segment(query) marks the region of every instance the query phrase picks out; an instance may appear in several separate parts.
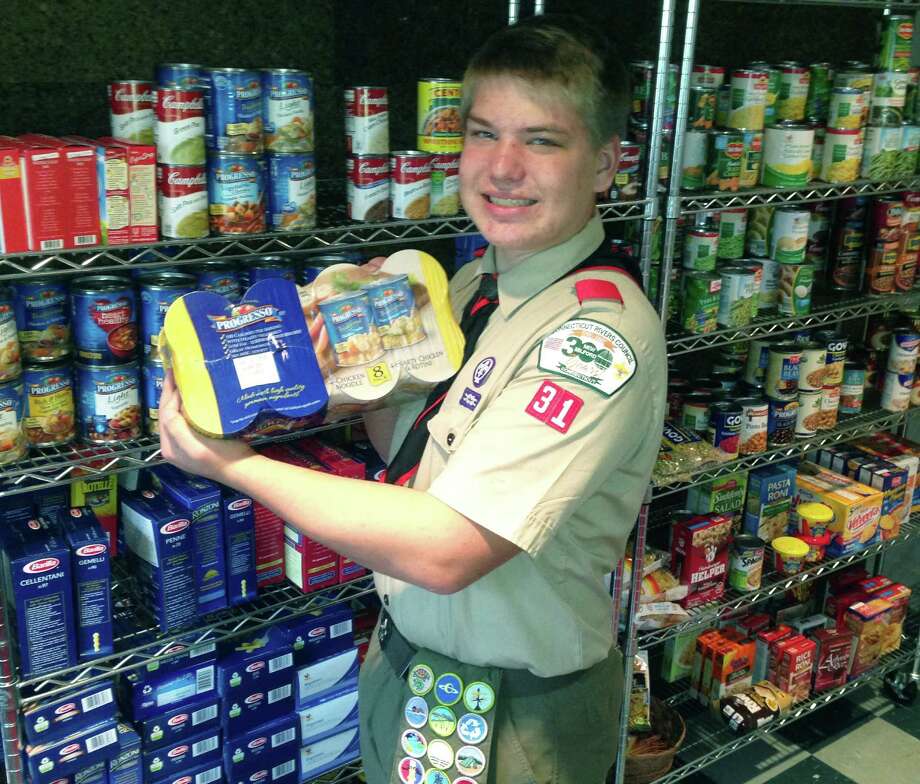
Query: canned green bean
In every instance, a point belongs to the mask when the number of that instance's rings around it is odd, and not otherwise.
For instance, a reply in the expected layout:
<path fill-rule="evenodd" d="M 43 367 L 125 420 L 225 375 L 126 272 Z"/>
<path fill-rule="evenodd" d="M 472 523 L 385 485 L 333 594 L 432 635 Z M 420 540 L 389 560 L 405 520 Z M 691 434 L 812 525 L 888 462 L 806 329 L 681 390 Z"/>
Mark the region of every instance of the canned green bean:
<path fill-rule="evenodd" d="M 742 260 L 738 265 L 750 271 L 754 276 L 754 284 L 753 293 L 750 299 L 750 307 L 752 320 L 758 316 L 760 308 L 761 290 L 764 274 L 764 265 L 762 261 L 746 260 Z"/>
<path fill-rule="evenodd" d="M 717 250 L 717 259 L 739 259 L 743 257 L 747 220 L 747 210 L 743 208 L 722 210 L 719 215 L 719 238 Z"/>
<path fill-rule="evenodd" d="M 764 185 L 771 187 L 799 187 L 807 184 L 811 175 L 811 160 L 814 137 L 814 129 L 807 125 L 788 122 L 783 122 L 766 128 L 764 136 L 764 151 L 761 181 Z"/>
<path fill-rule="evenodd" d="M 681 324 L 686 331 L 696 334 L 712 332 L 717 328 L 717 315 L 719 307 L 719 297 L 721 286 L 721 278 L 715 273 L 696 270 L 686 271 L 683 277 L 683 296 L 681 316 Z"/>
<path fill-rule="evenodd" d="M 806 209 L 794 207 L 784 207 L 775 210 L 772 217 L 768 235 L 769 255 L 773 260 L 786 264 L 801 264 L 804 260 L 807 243 L 810 212 Z"/>
<path fill-rule="evenodd" d="M 865 110 L 865 94 L 861 89 L 849 87 L 834 87 L 831 92 L 828 116 L 828 127 L 835 128 L 860 128 Z"/>
<path fill-rule="evenodd" d="M 762 269 L 762 273 L 758 303 L 759 311 L 772 311 L 778 308 L 780 270 L 781 264 L 771 259 L 762 258 L 757 260 Z"/>
<path fill-rule="evenodd" d="M 768 238 L 769 228 L 773 213 L 777 209 L 769 204 L 752 208 L 749 212 L 746 245 L 748 255 L 760 258 L 768 257 Z"/>
<path fill-rule="evenodd" d="M 721 286 L 717 324 L 728 327 L 740 327 L 749 324 L 751 320 L 751 312 L 750 301 L 754 291 L 754 275 L 752 271 L 740 266 L 729 266 L 720 269 Z"/>
<path fill-rule="evenodd" d="M 822 62 L 809 65 L 810 77 L 806 107 L 806 116 L 821 118 L 827 116 L 831 91 L 832 69 L 830 63 Z"/>
<path fill-rule="evenodd" d="M 707 130 L 688 129 L 685 134 L 681 184 L 682 189 L 690 191 L 700 190 L 705 187 L 708 146 L 710 135 Z"/>
<path fill-rule="evenodd" d="M 762 162 L 764 132 L 760 130 L 752 130 L 742 129 L 744 149 L 739 180 L 739 188 L 744 189 L 754 188 L 758 183 L 760 175 Z"/>
<path fill-rule="evenodd" d="M 811 126 L 815 131 L 815 135 L 812 150 L 812 156 L 811 179 L 822 179 L 822 168 L 826 134 L 826 126 L 818 123 L 812 123 Z"/>
<path fill-rule="evenodd" d="M 716 107 L 715 124 L 719 127 L 727 127 L 731 113 L 731 88 L 730 84 L 723 84 L 716 89 Z"/>
<path fill-rule="evenodd" d="M 875 181 L 885 181 L 894 179 L 897 175 L 902 144 L 903 128 L 900 124 L 890 126 L 870 125 L 865 131 L 861 172 L 863 178 Z"/>
<path fill-rule="evenodd" d="M 691 78 L 691 87 L 704 87 L 716 90 L 724 83 L 725 77 L 725 68 L 721 66 L 702 64 L 697 63 L 693 67 Z"/>
<path fill-rule="evenodd" d="M 711 141 L 708 152 L 706 184 L 721 191 L 737 191 L 739 187 L 739 181 L 741 169 L 741 163 L 744 150 L 744 138 L 742 132 L 735 130 L 713 130 L 711 134 Z"/>
<path fill-rule="evenodd" d="M 880 71 L 874 75 L 869 115 L 869 123 L 875 125 L 893 125 L 900 124 L 904 118 L 908 77 L 906 73 L 894 71 Z"/>
<path fill-rule="evenodd" d="M 648 111 L 653 90 L 655 69 L 654 63 L 649 60 L 637 60 L 629 62 L 628 67 L 630 79 L 632 96 L 631 101 L 631 113 L 638 115 L 646 115 Z"/>
<path fill-rule="evenodd" d="M 810 70 L 801 63 L 789 61 L 780 64 L 780 79 L 779 92 L 776 104 L 776 116 L 778 120 L 801 121 L 805 119 L 805 113 L 810 81 Z"/>
<path fill-rule="evenodd" d="M 689 94 L 688 120 L 690 129 L 711 129 L 714 123 L 716 110 L 716 89 L 707 87 L 691 87 Z"/>
<path fill-rule="evenodd" d="M 719 232 L 708 228 L 696 228 L 688 231 L 685 235 L 683 254 L 683 267 L 688 270 L 709 271 L 715 270 L 720 238 Z"/>
<path fill-rule="evenodd" d="M 911 178 L 917 169 L 918 155 L 920 148 L 920 126 L 909 123 L 905 123 L 902 128 L 901 146 L 894 174 L 895 178 Z"/>
<path fill-rule="evenodd" d="M 880 47 L 878 56 L 877 65 L 880 69 L 890 71 L 907 71 L 910 67 L 911 59 L 913 28 L 913 20 L 911 16 L 891 15 L 882 19 L 880 33 Z"/>
<path fill-rule="evenodd" d="M 779 295 L 779 312 L 784 315 L 801 316 L 809 314 L 811 307 L 811 296 L 814 279 L 814 269 L 813 265 L 805 263 L 803 264 L 782 264 L 780 270 Z"/>

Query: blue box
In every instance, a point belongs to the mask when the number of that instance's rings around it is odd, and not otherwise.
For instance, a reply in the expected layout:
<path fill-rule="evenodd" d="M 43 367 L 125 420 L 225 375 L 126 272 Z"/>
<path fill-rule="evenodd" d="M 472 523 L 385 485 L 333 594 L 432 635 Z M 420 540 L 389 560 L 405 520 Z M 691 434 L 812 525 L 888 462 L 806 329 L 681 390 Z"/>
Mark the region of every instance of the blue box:
<path fill-rule="evenodd" d="M 334 691 L 309 702 L 307 706 L 297 709 L 302 744 L 306 744 L 357 726 L 359 722 L 358 705 L 358 690 L 352 686 L 344 689 Z"/>
<path fill-rule="evenodd" d="M 197 697 L 209 697 L 216 696 L 216 665 L 212 661 L 188 663 L 184 666 L 165 672 L 145 673 L 134 670 L 121 678 L 123 692 L 122 707 L 135 722 L 161 715 L 167 710 L 188 702 Z"/>
<path fill-rule="evenodd" d="M 71 551 L 71 563 L 74 601 L 76 606 L 77 651 L 81 661 L 108 655 L 114 653 L 111 598 L 112 594 L 111 567 L 108 534 L 102 529 L 91 507 L 78 508 L 65 508 L 58 514 L 58 521 Z"/>
<path fill-rule="evenodd" d="M 254 690 L 248 693 L 244 692 L 236 695 L 232 698 L 224 698 L 222 702 L 221 721 L 225 731 L 225 740 L 228 742 L 247 732 L 255 726 L 272 721 L 285 715 L 294 713 L 294 692 L 290 677 L 276 685 L 266 684 L 267 688 Z"/>
<path fill-rule="evenodd" d="M 286 745 L 263 758 L 261 765 L 245 770 L 243 774 L 227 775 L 225 780 L 231 784 L 252 784 L 256 782 L 269 782 L 273 784 L 295 784 L 299 781 L 298 759 L 300 749 L 296 746 Z"/>
<path fill-rule="evenodd" d="M 294 656 L 292 651 L 290 635 L 287 629 L 280 625 L 261 630 L 253 637 L 236 639 L 221 646 L 217 672 L 217 683 L 219 695 L 229 699 L 258 690 L 277 686 L 283 681 L 292 682 L 294 668 Z"/>
<path fill-rule="evenodd" d="M 7 496 L 0 498 L 0 516 L 5 526 L 19 522 L 26 522 L 31 518 L 35 517 L 33 506 L 30 495 L 21 494 L 11 496 Z"/>
<path fill-rule="evenodd" d="M 259 726 L 224 744 L 223 754 L 224 768 L 228 781 L 247 780 L 260 768 L 271 767 L 268 763 L 284 755 L 296 761 L 300 746 L 299 722 L 297 716 L 293 714 Z"/>
<path fill-rule="evenodd" d="M 359 733 L 357 727 L 325 738 L 300 748 L 299 782 L 305 782 L 333 768 L 339 767 L 355 760 L 360 756 Z"/>
<path fill-rule="evenodd" d="M 210 697 L 196 698 L 179 704 L 166 711 L 136 722 L 135 727 L 139 734 L 145 750 L 159 748 L 176 742 L 209 729 L 220 728 L 220 698 L 215 695 Z"/>
<path fill-rule="evenodd" d="M 29 744 L 47 743 L 59 738 L 76 733 L 90 726 L 115 719 L 117 708 L 113 684 L 109 681 L 103 681 L 50 701 L 30 705 L 22 709 L 22 725 L 26 739 Z"/>
<path fill-rule="evenodd" d="M 223 519 L 224 546 L 227 564 L 227 596 L 229 605 L 234 606 L 254 600 L 258 594 L 255 548 L 254 512 L 252 499 L 230 488 L 222 487 L 221 492 Z"/>
<path fill-rule="evenodd" d="M 49 743 L 26 746 L 23 754 L 32 784 L 50 784 L 63 777 L 74 775 L 79 771 L 115 757 L 120 751 L 118 735 L 115 722 L 110 721 L 94 725 L 81 732 L 73 734 Z"/>
<path fill-rule="evenodd" d="M 321 696 L 333 690 L 338 690 L 357 686 L 358 670 L 358 652 L 356 648 L 348 650 L 320 660 L 297 670 L 296 677 L 296 702 L 298 709 L 306 707 Z"/>
<path fill-rule="evenodd" d="M 221 755 L 221 732 L 219 728 L 205 731 L 156 749 L 142 751 L 142 765 L 145 779 L 152 779 L 170 776 L 178 771 L 220 759 Z"/>
<path fill-rule="evenodd" d="M 211 761 L 156 779 L 147 779 L 147 784 L 211 784 L 224 780 L 221 761 Z"/>
<path fill-rule="evenodd" d="M 144 669 L 135 671 L 145 676 L 154 673 L 161 674 L 173 672 L 191 665 L 217 661 L 217 647 L 214 641 L 196 642 L 198 633 L 192 633 L 178 638 L 165 649 L 159 652 L 159 658 L 148 663 Z"/>
<path fill-rule="evenodd" d="M 225 558 L 221 492 L 218 485 L 205 479 L 187 474 L 172 465 L 161 465 L 151 469 L 152 480 L 175 506 L 191 518 L 194 541 L 196 581 L 198 588 L 198 614 L 207 614 L 227 607 L 226 562 Z"/>
<path fill-rule="evenodd" d="M 141 739 L 131 726 L 120 722 L 117 726 L 120 749 L 118 755 L 109 760 L 107 764 L 108 776 L 108 784 L 143 784 L 143 772 L 141 758 Z"/>
<path fill-rule="evenodd" d="M 353 614 L 351 608 L 346 605 L 333 605 L 286 622 L 286 626 L 290 632 L 296 665 L 307 664 L 354 647 L 353 630 Z"/>
<path fill-rule="evenodd" d="M 70 508 L 70 488 L 67 485 L 43 489 L 30 494 L 34 509 L 35 517 L 44 517 L 50 520 L 56 520 L 61 512 Z"/>
<path fill-rule="evenodd" d="M 160 630 L 166 632 L 194 624 L 198 611 L 194 543 L 191 520 L 166 499 L 149 490 L 123 493 L 120 505 L 125 544 L 130 552 L 145 602 L 157 620 Z"/>
<path fill-rule="evenodd" d="M 786 534 L 796 490 L 796 470 L 794 466 L 787 464 L 765 466 L 751 471 L 749 475 L 743 522 L 745 532 L 764 539 L 768 543 L 775 538 Z"/>
<path fill-rule="evenodd" d="M 78 771 L 71 777 L 67 777 L 64 781 L 71 781 L 75 784 L 107 784 L 108 780 L 108 763 L 104 759 L 94 764 Z M 55 784 L 61 784 L 56 779 Z"/>

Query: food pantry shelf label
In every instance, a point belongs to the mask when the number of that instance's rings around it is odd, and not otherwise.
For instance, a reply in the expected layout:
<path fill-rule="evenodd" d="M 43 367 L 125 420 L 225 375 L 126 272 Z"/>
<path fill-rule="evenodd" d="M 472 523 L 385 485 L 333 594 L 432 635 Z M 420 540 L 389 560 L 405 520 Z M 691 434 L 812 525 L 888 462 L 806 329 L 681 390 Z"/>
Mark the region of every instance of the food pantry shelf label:
<path fill-rule="evenodd" d="M 628 382 L 636 372 L 637 364 L 635 355 L 628 343 L 619 333 L 603 324 L 590 320 L 570 320 L 543 339 L 540 348 L 538 367 L 544 370 L 573 379 L 597 390 L 607 396 L 611 396 Z"/>

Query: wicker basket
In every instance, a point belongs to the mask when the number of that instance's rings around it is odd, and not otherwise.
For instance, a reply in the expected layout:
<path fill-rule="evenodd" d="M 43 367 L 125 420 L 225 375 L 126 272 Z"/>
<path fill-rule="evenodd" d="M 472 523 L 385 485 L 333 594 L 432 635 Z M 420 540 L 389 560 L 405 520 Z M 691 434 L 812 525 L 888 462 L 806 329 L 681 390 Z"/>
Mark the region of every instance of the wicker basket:
<path fill-rule="evenodd" d="M 649 784 L 667 773 L 672 767 L 675 755 L 684 741 L 686 729 L 683 719 L 678 712 L 659 699 L 653 698 L 651 704 L 651 714 L 652 732 L 668 742 L 669 748 L 664 751 L 646 754 L 627 754 L 624 780 L 625 784 Z"/>

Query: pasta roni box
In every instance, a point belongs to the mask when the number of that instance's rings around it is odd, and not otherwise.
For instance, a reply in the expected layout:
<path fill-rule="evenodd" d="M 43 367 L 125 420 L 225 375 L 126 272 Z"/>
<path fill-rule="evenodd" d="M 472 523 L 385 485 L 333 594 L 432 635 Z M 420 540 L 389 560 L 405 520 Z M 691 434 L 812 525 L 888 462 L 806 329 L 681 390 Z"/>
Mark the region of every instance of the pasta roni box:
<path fill-rule="evenodd" d="M 77 732 L 89 726 L 114 719 L 116 715 L 116 705 L 113 684 L 107 680 L 93 685 L 68 694 L 62 697 L 39 703 L 32 703 L 23 708 L 21 716 L 23 729 L 28 743 L 33 744 L 45 743 Z"/>
<path fill-rule="evenodd" d="M 254 600 L 258 595 L 256 561 L 254 503 L 252 499 L 230 488 L 221 486 L 221 497 L 223 524 L 224 548 L 226 556 L 227 586 L 228 606 L 234 606 Z"/>
<path fill-rule="evenodd" d="M 743 525 L 745 532 L 758 536 L 768 542 L 779 536 L 785 535 L 795 492 L 796 471 L 793 466 L 785 464 L 767 466 L 751 471 L 749 475 Z"/>
<path fill-rule="evenodd" d="M 835 557 L 858 552 L 876 540 L 883 502 L 883 493 L 859 482 L 821 467 L 812 462 L 801 462 L 796 479 L 796 505 L 808 502 L 820 502 L 830 507 L 834 514 L 834 519 L 829 528 L 833 538 L 826 552 Z M 798 520 L 793 510 L 792 523 L 798 525 Z"/>

